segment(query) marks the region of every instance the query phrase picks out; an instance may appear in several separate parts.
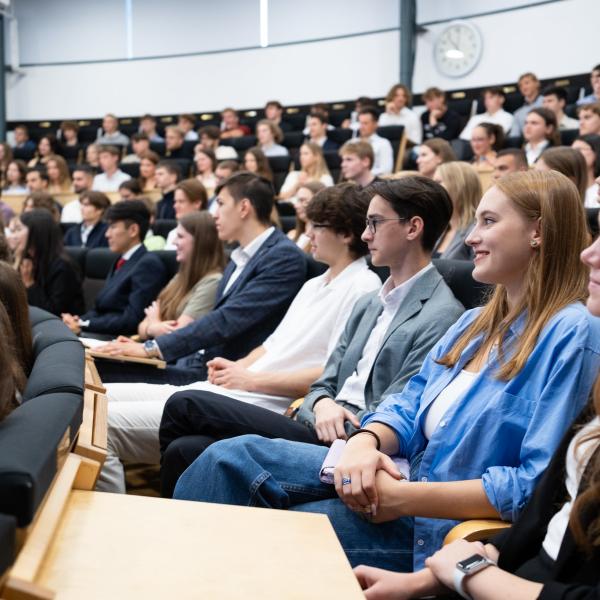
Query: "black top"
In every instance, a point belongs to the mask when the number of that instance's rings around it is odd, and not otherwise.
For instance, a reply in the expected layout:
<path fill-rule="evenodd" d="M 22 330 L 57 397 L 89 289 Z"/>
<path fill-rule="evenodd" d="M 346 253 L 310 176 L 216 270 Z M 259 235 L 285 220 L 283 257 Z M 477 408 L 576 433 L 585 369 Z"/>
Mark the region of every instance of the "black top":
<path fill-rule="evenodd" d="M 434 127 L 429 124 L 429 119 L 430 111 L 426 111 L 420 115 L 423 128 L 424 139 L 441 138 L 449 141 L 453 139 L 458 138 L 461 131 L 461 117 L 457 112 L 447 109 Z"/>
<path fill-rule="evenodd" d="M 499 567 L 507 571 L 519 575 L 519 570 L 530 560 L 539 555 L 550 521 L 568 499 L 568 495 L 565 485 L 565 464 L 567 449 L 572 438 L 581 425 L 591 420 L 593 413 L 588 406 L 578 418 L 575 425 L 567 432 L 548 467 L 531 500 L 514 526 L 490 540 L 500 551 Z M 551 580 L 543 581 L 544 585 L 539 598 L 545 600 L 571 599 L 584 600 L 598 599 L 600 595 L 600 549 L 596 548 L 592 553 L 588 554 L 577 546 L 568 527 L 563 539 L 557 558 L 552 567 Z M 598 515 L 598 506 L 593 506 L 584 519 L 584 526 Z M 584 473 L 578 494 L 587 486 L 588 469 Z M 589 461 L 588 466 L 594 463 L 594 456 Z"/>
<path fill-rule="evenodd" d="M 27 289 L 28 302 L 31 306 L 35 306 L 59 316 L 63 313 L 70 313 L 76 315 L 82 314 L 85 309 L 81 277 L 76 267 L 67 259 L 59 256 L 52 261 L 42 283 L 38 282 Z"/>
<path fill-rule="evenodd" d="M 161 200 L 157 203 L 156 208 L 156 219 L 176 219 L 174 208 L 174 190 L 164 194 Z"/>

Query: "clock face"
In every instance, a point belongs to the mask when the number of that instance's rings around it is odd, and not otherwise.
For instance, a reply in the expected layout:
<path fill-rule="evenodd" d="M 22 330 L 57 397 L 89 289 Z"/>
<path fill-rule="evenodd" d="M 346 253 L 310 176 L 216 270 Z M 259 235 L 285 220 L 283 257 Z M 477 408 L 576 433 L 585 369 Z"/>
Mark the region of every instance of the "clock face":
<path fill-rule="evenodd" d="M 439 72 L 448 77 L 461 77 L 471 72 L 478 63 L 483 49 L 483 43 L 481 35 L 477 28 L 467 22 L 453 22 L 439 34 L 434 47 L 434 59 Z"/>

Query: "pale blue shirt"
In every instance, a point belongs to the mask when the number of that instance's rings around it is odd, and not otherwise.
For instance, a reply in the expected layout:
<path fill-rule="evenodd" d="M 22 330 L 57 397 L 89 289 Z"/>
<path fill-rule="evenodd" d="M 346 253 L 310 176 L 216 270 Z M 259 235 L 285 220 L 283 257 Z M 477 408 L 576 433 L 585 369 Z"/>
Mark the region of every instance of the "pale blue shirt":
<path fill-rule="evenodd" d="M 481 335 L 470 342 L 455 366 L 448 368 L 437 363 L 474 321 L 481 309 L 467 310 L 428 354 L 419 373 L 411 378 L 401 393 L 391 395 L 382 402 L 376 411 L 364 416 L 361 427 L 373 422 L 385 423 L 397 433 L 400 455 L 411 460 L 423 451 L 418 474 L 418 481 L 441 482 L 481 479 L 488 499 L 504 520 L 514 521 L 523 509 L 565 432 L 586 402 L 600 365 L 600 319 L 592 316 L 581 303 L 568 305 L 555 315 L 542 331 L 532 352 L 522 370 L 510 381 L 497 379 L 497 349 L 491 352 L 488 362 L 478 374 L 467 391 L 448 408 L 428 442 L 423 430 L 429 406 L 471 359 L 481 342 Z M 414 569 L 424 568 L 424 559 L 441 547 L 445 536 L 458 521 L 418 517 L 414 519 Z M 523 314 L 511 327 L 504 348 L 510 353 L 511 343 L 523 330 L 525 319 Z"/>

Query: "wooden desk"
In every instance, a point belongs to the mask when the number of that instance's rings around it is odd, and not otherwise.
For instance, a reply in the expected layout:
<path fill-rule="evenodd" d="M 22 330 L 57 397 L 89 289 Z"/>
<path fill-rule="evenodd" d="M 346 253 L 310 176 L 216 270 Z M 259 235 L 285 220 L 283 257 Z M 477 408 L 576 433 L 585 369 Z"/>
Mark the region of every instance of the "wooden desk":
<path fill-rule="evenodd" d="M 75 490 L 71 493 L 62 518 L 34 583 L 56 592 L 56 600 L 157 599 L 197 600 L 260 599 L 361 599 L 363 595 L 344 554 L 326 517 L 322 515 L 208 504 Z"/>

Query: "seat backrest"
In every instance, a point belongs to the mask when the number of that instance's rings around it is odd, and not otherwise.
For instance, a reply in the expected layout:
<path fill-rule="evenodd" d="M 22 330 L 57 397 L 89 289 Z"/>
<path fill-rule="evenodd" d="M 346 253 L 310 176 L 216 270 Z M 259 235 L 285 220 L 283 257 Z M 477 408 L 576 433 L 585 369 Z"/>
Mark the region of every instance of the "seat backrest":
<path fill-rule="evenodd" d="M 570 146 L 575 140 L 579 135 L 579 129 L 570 129 L 566 130 L 559 130 L 561 145 Z"/>
<path fill-rule="evenodd" d="M 285 216 L 280 216 L 281 223 L 283 232 L 287 233 L 295 228 L 296 222 L 296 217 L 287 215 Z"/>
<path fill-rule="evenodd" d="M 5 418 L 0 424 L 0 513 L 13 516 L 16 520 L 18 527 L 25 527 L 31 523 L 55 476 L 74 440 L 82 421 L 83 401 L 83 394 L 56 393 L 39 396 L 23 403 Z"/>
<path fill-rule="evenodd" d="M 152 230 L 155 235 L 161 236 L 166 239 L 170 231 L 176 227 L 177 227 L 177 219 L 157 219 L 152 225 Z"/>
<path fill-rule="evenodd" d="M 64 249 L 65 252 L 76 265 L 78 265 L 81 275 L 85 274 L 85 269 L 87 252 L 87 248 L 85 247 L 66 246 Z"/>
<path fill-rule="evenodd" d="M 268 161 L 271 168 L 274 174 L 279 173 L 283 173 L 285 176 L 289 171 L 291 161 L 291 157 L 288 155 L 286 156 L 280 156 L 268 157 Z"/>
<path fill-rule="evenodd" d="M 130 162 L 126 163 L 120 163 L 119 167 L 121 171 L 129 175 L 133 178 L 138 178 L 140 174 L 140 164 L 135 162 Z"/>
<path fill-rule="evenodd" d="M 243 136 L 232 138 L 232 145 L 238 152 L 242 152 L 246 150 L 251 147 L 255 146 L 257 142 L 256 136 L 252 135 Z"/>
<path fill-rule="evenodd" d="M 331 140 L 341 146 L 346 142 L 351 139 L 352 135 L 352 130 L 348 128 L 341 128 L 337 128 L 332 130 L 327 131 L 327 138 Z"/>
<path fill-rule="evenodd" d="M 176 252 L 173 250 L 161 250 L 159 251 L 155 251 L 152 253 L 159 257 L 164 264 L 167 270 L 169 278 L 170 279 L 178 272 L 179 264 L 176 259 Z"/>
<path fill-rule="evenodd" d="M 118 259 L 118 254 L 113 252 L 108 248 L 94 248 L 88 250 L 85 262 L 85 269 L 84 273 L 86 278 L 99 279 L 106 279 L 110 271 L 111 266 Z"/>
<path fill-rule="evenodd" d="M 324 263 L 315 260 L 310 254 L 306 254 L 307 266 L 307 273 L 306 280 L 311 279 L 324 273 L 328 269 L 328 265 Z"/>
<path fill-rule="evenodd" d="M 400 125 L 395 125 L 391 126 L 385 126 L 377 128 L 377 134 L 382 137 L 387 139 L 390 141 L 399 141 L 402 137 L 404 130 L 404 126 Z"/>
<path fill-rule="evenodd" d="M 494 287 L 492 286 L 475 281 L 472 276 L 472 272 L 474 267 L 473 263 L 469 261 L 446 259 L 435 259 L 432 261 L 455 296 L 463 305 L 466 309 L 470 309 L 483 305 L 486 301 L 488 295 Z"/>
<path fill-rule="evenodd" d="M 469 142 L 465 140 L 460 139 L 453 139 L 450 143 L 453 150 L 458 160 L 462 160 L 466 161 L 470 160 L 473 156 L 473 152 Z"/>

